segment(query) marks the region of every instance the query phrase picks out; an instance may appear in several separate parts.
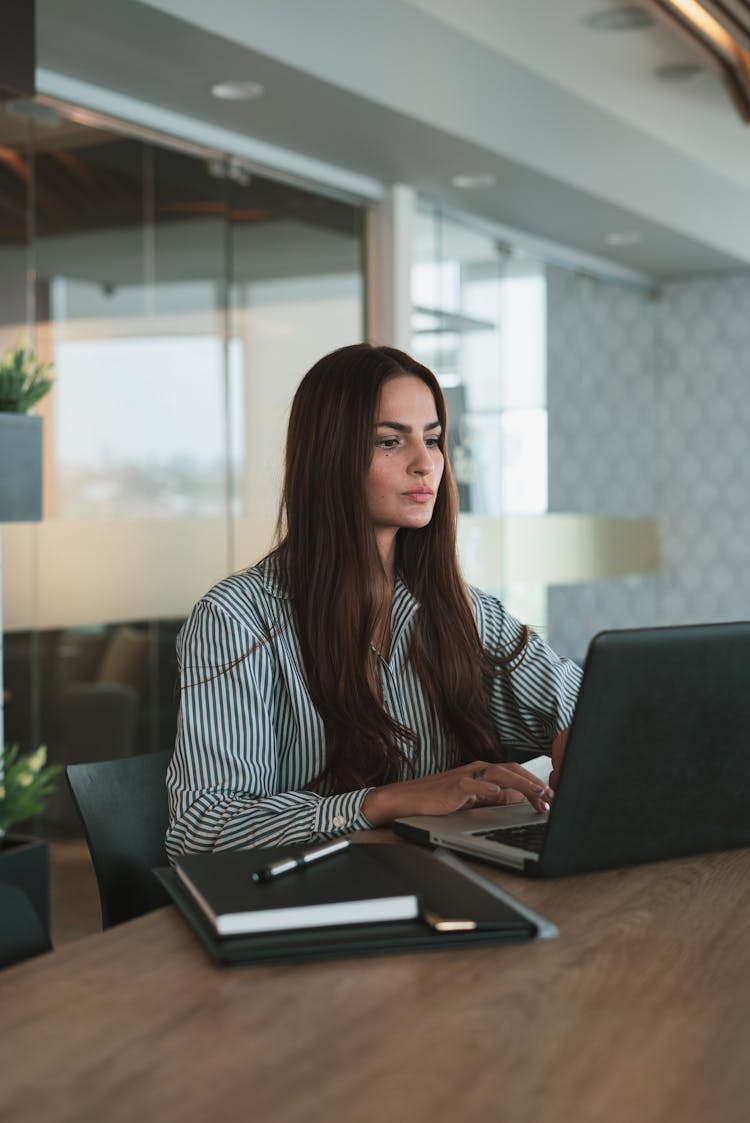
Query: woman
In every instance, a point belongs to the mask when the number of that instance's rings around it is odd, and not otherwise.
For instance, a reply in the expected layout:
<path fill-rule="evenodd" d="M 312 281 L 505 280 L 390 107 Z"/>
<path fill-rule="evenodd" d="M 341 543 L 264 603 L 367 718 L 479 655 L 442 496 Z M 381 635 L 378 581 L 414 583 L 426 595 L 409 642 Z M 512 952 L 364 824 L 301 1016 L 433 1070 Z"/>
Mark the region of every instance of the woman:
<path fill-rule="evenodd" d="M 539 811 L 548 809 L 553 790 L 515 763 L 503 763 L 515 749 L 551 752 L 557 767 L 579 687 L 580 671 L 507 614 L 499 601 L 464 584 L 456 560 L 457 493 L 446 456 L 446 407 L 438 381 L 428 369 L 397 349 L 361 344 L 342 348 L 318 361 L 301 382 L 291 407 L 277 548 L 255 567 L 222 581 L 198 602 L 180 634 L 181 703 L 176 747 L 167 778 L 171 806 L 167 853 L 298 843 L 390 823 L 399 815 L 444 813 L 476 805 L 502 804 L 525 798 Z"/>

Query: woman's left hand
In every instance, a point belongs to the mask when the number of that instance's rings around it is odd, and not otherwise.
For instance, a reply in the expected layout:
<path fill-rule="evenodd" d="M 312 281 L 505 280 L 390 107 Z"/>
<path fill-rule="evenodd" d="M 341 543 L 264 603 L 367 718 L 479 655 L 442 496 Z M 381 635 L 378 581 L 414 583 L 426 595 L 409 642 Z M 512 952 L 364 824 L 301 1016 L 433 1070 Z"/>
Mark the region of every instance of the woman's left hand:
<path fill-rule="evenodd" d="M 549 785 L 553 790 L 556 788 L 567 742 L 569 731 L 568 727 L 557 735 L 551 746 L 552 770 L 549 777 Z"/>

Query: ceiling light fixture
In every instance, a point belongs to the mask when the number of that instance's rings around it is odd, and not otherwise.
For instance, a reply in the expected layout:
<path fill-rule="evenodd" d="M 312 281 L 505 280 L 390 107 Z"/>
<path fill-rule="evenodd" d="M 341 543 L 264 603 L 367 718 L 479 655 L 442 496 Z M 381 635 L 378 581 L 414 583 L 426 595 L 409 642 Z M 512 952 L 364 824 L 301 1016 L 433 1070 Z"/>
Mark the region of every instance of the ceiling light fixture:
<path fill-rule="evenodd" d="M 745 0 L 654 0 L 648 0 L 654 10 L 674 28 L 683 34 L 720 75 L 740 115 L 745 122 L 750 123 L 750 3 Z"/>
<path fill-rule="evenodd" d="M 667 64 L 656 67 L 653 73 L 658 80 L 668 83 L 679 83 L 691 80 L 704 72 L 704 68 L 697 63 L 687 62 Z"/>
<path fill-rule="evenodd" d="M 451 182 L 454 187 L 464 190 L 469 190 L 492 187 L 496 185 L 497 181 L 497 177 L 492 173 L 472 173 L 468 174 L 458 174 L 453 177 Z"/>
<path fill-rule="evenodd" d="M 623 5 L 616 7 L 594 12 L 581 17 L 580 23 L 590 29 L 600 31 L 628 31 L 648 27 L 654 24 L 654 18 L 641 8 L 635 5 Z"/>
<path fill-rule="evenodd" d="M 214 84 L 211 89 L 212 96 L 221 100 L 237 101 L 250 100 L 260 97 L 264 94 L 264 86 L 259 82 L 248 80 L 241 81 L 225 81 Z"/>

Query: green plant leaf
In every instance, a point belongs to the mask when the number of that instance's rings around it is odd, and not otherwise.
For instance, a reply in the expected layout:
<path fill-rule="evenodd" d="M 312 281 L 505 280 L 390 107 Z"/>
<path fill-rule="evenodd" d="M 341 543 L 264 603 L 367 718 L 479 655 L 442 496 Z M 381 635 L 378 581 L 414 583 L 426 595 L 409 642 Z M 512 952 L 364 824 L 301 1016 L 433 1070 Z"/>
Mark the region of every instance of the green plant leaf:
<path fill-rule="evenodd" d="M 27 413 L 51 388 L 54 381 L 51 376 L 52 364 L 38 362 L 31 348 L 20 345 L 10 349 L 0 358 L 0 411 L 6 412 Z"/>
<path fill-rule="evenodd" d="M 47 800 L 55 788 L 57 777 L 62 770 L 60 766 L 54 765 L 35 769 L 34 754 L 20 755 L 19 747 L 15 745 L 6 747 L 3 754 L 3 774 L 0 780 L 0 828 L 6 830 L 16 822 L 22 821 L 42 812 Z"/>

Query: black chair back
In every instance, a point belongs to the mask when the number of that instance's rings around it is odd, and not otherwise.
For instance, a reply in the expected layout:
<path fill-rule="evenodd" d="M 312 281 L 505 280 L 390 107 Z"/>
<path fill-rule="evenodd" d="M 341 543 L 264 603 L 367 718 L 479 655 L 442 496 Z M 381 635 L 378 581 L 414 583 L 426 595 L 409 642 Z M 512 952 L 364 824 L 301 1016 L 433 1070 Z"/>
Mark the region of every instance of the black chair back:
<path fill-rule="evenodd" d="M 9 966 L 36 955 L 51 950 L 50 939 L 29 897 L 17 886 L 7 883 L 0 883 L 0 916 L 3 920 L 0 924 L 0 967 Z"/>
<path fill-rule="evenodd" d="M 84 828 L 99 889 L 103 927 L 107 928 L 134 918 L 168 903 L 169 898 L 152 873 L 153 867 L 167 865 L 164 841 L 168 823 L 168 814 L 165 775 L 171 752 L 165 751 L 105 761 L 68 765 L 65 770 L 72 797 Z"/>

